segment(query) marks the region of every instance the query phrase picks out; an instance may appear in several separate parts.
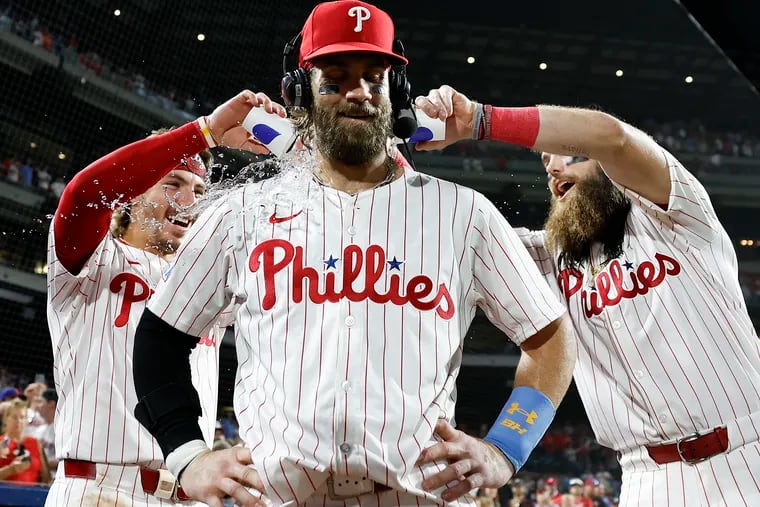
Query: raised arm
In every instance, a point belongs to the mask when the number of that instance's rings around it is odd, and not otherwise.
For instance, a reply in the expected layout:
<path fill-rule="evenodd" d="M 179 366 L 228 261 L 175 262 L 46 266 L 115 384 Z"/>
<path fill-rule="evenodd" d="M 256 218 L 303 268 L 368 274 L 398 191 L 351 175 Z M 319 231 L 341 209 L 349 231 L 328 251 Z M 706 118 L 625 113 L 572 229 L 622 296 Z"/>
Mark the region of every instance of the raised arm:
<path fill-rule="evenodd" d="M 437 150 L 464 139 L 490 139 L 525 146 L 538 151 L 561 155 L 583 156 L 597 160 L 612 180 L 655 203 L 668 203 L 671 185 L 667 164 L 663 152 L 652 138 L 638 129 L 604 112 L 586 109 L 545 105 L 518 108 L 485 106 L 478 104 L 449 86 L 445 85 L 422 97 L 417 97 L 416 105 L 429 115 L 446 121 L 446 140 L 417 143 L 418 150 Z"/>
<path fill-rule="evenodd" d="M 606 113 L 585 109 L 542 105 L 537 107 L 539 115 L 538 124 L 538 134 L 531 148 L 537 151 L 563 155 L 578 155 L 598 160 L 610 179 L 655 203 L 668 203 L 671 184 L 667 163 L 663 151 L 652 138 L 640 130 Z M 512 108 L 494 108 L 492 110 L 492 124 L 491 139 L 509 142 L 509 131 L 513 126 L 513 121 L 522 121 L 519 114 L 515 115 Z M 494 124 L 499 126 L 494 137 Z"/>
<path fill-rule="evenodd" d="M 97 160 L 78 173 L 66 187 L 60 201 L 54 219 L 55 246 L 57 257 L 66 269 L 75 274 L 79 272 L 108 232 L 112 214 L 116 205 L 128 202 L 146 191 L 180 163 L 182 158 L 196 154 L 207 148 L 221 144 L 258 153 L 268 153 L 266 149 L 251 136 L 241 125 L 242 120 L 252 107 L 262 107 L 265 111 L 286 117 L 284 106 L 271 101 L 265 94 L 245 90 L 220 106 L 207 118 L 201 118 L 169 132 L 140 140 L 123 147 Z"/>
<path fill-rule="evenodd" d="M 54 219 L 55 248 L 58 259 L 68 271 L 75 274 L 79 272 L 108 232 L 113 211 L 116 205 L 128 202 L 146 191 L 174 167 L 178 165 L 183 157 L 198 153 L 207 147 L 198 123 L 194 121 L 167 133 L 150 137 L 125 146 L 97 160 L 78 173 L 66 187 L 61 197 Z"/>

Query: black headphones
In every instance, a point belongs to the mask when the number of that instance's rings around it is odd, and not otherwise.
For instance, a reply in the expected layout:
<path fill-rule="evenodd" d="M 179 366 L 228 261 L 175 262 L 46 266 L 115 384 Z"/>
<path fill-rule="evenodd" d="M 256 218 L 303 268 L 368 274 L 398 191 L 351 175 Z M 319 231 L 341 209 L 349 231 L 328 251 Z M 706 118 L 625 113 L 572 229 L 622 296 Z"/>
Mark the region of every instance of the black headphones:
<path fill-rule="evenodd" d="M 389 95 L 393 110 L 393 134 L 402 139 L 406 139 L 412 136 L 417 128 L 416 117 L 412 105 L 411 86 L 407 78 L 405 65 L 393 65 L 389 72 Z M 292 56 L 296 47 L 301 42 L 301 33 L 299 33 L 285 45 L 283 51 L 283 77 L 281 83 L 281 95 L 286 105 L 294 107 L 309 107 L 312 103 L 312 94 L 308 71 L 300 67 L 288 72 L 288 58 Z M 393 45 L 393 53 L 404 57 L 404 47 L 399 39 L 395 39 Z"/>

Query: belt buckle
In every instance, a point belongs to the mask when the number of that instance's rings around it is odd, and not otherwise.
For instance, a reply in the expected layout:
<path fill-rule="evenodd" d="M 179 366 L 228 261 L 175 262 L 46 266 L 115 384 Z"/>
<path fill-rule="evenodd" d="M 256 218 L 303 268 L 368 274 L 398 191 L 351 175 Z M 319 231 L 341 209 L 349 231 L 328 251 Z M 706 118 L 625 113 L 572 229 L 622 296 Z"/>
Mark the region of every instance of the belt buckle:
<path fill-rule="evenodd" d="M 693 435 L 688 436 L 681 439 L 676 442 L 676 448 L 681 461 L 688 465 L 692 466 L 699 463 L 707 460 L 711 456 L 706 456 L 701 458 L 687 459 L 684 455 L 681 446 L 682 444 L 694 441 L 703 436 L 698 433 L 694 433 Z"/>
<path fill-rule="evenodd" d="M 158 498 L 169 500 L 177 500 L 174 498 L 177 488 L 177 483 L 172 473 L 165 469 L 158 469 L 159 475 L 155 492 L 152 495 Z"/>
<path fill-rule="evenodd" d="M 337 481 L 332 473 L 327 479 L 328 495 L 332 500 L 344 500 L 350 498 L 354 498 L 362 495 L 373 494 L 375 489 L 375 482 L 369 478 L 356 479 L 346 476 L 341 476 Z"/>

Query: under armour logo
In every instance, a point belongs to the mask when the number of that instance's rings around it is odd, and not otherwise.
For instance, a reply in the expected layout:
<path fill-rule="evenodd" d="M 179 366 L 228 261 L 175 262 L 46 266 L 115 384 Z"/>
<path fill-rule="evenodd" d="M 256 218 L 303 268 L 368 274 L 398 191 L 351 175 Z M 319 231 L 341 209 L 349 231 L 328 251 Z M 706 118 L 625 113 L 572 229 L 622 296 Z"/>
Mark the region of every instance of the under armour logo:
<path fill-rule="evenodd" d="M 527 423 L 533 425 L 538 416 L 538 414 L 534 411 L 529 412 L 525 410 L 520 408 L 518 402 L 513 402 L 510 407 L 510 408 L 506 410 L 507 413 L 512 414 L 517 413 L 524 415 Z"/>
<path fill-rule="evenodd" d="M 348 12 L 349 17 L 357 17 L 356 24 L 354 28 L 354 32 L 361 32 L 362 30 L 363 21 L 369 20 L 371 14 L 369 10 L 365 7 L 361 6 L 354 6 L 349 9 Z"/>

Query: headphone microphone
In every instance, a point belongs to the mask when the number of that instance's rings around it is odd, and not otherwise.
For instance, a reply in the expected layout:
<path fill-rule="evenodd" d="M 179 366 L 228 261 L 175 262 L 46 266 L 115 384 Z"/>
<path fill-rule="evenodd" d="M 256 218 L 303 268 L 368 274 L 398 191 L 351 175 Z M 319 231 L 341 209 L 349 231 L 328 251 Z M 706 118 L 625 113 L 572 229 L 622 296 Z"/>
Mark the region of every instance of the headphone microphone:
<path fill-rule="evenodd" d="M 410 138 L 416 131 L 418 127 L 418 123 L 414 109 L 412 105 L 411 86 L 407 78 L 405 65 L 397 65 L 392 67 L 389 74 L 390 84 L 390 97 L 393 109 L 393 134 L 397 137 L 404 140 Z M 403 45 L 399 39 L 395 39 L 393 45 L 393 52 L 401 56 L 405 56 Z"/>

